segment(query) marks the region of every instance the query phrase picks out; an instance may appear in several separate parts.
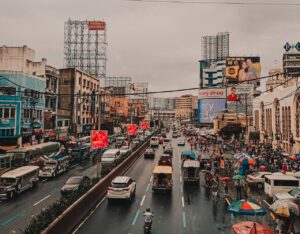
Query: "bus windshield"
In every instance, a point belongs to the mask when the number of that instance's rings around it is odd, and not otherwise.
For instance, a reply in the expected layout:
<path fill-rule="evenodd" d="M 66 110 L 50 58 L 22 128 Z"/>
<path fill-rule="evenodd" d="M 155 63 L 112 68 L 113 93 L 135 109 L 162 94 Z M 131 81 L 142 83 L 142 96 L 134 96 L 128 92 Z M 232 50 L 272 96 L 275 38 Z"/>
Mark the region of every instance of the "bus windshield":
<path fill-rule="evenodd" d="M 2 177 L 4 178 L 0 178 L 0 185 L 5 186 L 13 184 L 17 181 L 16 180 L 15 178 L 8 178 Z"/>

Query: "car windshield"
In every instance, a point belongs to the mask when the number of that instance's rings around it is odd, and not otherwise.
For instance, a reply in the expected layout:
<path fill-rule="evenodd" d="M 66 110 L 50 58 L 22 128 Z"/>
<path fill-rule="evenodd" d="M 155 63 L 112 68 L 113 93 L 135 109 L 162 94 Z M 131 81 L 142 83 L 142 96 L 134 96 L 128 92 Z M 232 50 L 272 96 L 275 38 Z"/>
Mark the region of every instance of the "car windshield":
<path fill-rule="evenodd" d="M 45 162 L 45 167 L 55 167 L 57 164 L 57 162 L 47 162 L 46 164 Z"/>
<path fill-rule="evenodd" d="M 169 139 L 165 139 L 164 141 L 165 143 L 169 143 L 171 141 Z"/>
<path fill-rule="evenodd" d="M 115 188 L 125 188 L 127 186 L 126 183 L 112 183 L 112 187 Z"/>
<path fill-rule="evenodd" d="M 293 197 L 297 197 L 300 193 L 300 189 L 296 188 L 297 189 L 294 189 L 290 191 L 289 190 L 289 194 L 293 196 Z"/>
<path fill-rule="evenodd" d="M 68 179 L 66 183 L 67 184 L 79 184 L 81 182 L 82 178 L 83 177 L 72 177 Z"/>
<path fill-rule="evenodd" d="M 104 158 L 115 158 L 115 154 L 105 154 L 101 157 Z"/>
<path fill-rule="evenodd" d="M 16 179 L 14 178 L 0 178 L 0 185 L 3 185 L 1 186 L 6 185 L 4 186 L 14 184 L 16 181 Z"/>

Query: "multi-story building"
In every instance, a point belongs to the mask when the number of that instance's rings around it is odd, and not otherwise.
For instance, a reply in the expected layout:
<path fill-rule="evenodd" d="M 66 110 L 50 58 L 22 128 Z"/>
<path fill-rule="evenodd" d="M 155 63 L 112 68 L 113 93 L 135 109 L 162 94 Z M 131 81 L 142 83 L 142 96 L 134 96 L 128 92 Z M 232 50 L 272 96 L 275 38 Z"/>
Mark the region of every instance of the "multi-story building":
<path fill-rule="evenodd" d="M 131 77 L 108 77 L 104 79 L 104 89 L 110 91 L 112 96 L 115 97 L 125 97 L 126 95 L 127 88 L 131 83 Z"/>
<path fill-rule="evenodd" d="M 192 116 L 193 95 L 183 95 L 179 97 L 175 97 L 176 116 L 177 118 L 184 119 L 190 119 Z"/>
<path fill-rule="evenodd" d="M 58 114 L 60 120 L 70 120 L 70 127 L 71 133 L 75 136 L 80 136 L 89 134 L 91 129 L 98 126 L 99 117 L 100 91 L 100 84 L 99 80 L 92 76 L 86 73 L 74 68 L 66 68 L 60 69 L 59 90 L 59 97 Z"/>
<path fill-rule="evenodd" d="M 150 109 L 161 110 L 174 110 L 175 108 L 175 99 L 173 98 L 158 98 L 154 97 L 150 99 Z"/>
<path fill-rule="evenodd" d="M 286 43 L 285 48 L 286 51 L 285 52 L 283 55 L 283 62 L 282 60 L 283 66 L 284 76 L 288 82 L 289 80 L 289 78 L 296 77 L 294 76 L 298 77 L 300 72 L 300 42 L 299 42 L 295 45 L 291 45 L 288 43 Z M 296 82 L 294 78 L 292 82 Z"/>
<path fill-rule="evenodd" d="M 45 69 L 47 61 L 47 60 L 43 58 L 40 62 L 36 62 L 35 59 L 35 52 L 33 49 L 29 48 L 26 45 L 22 47 L 8 47 L 6 46 L 0 47 L 0 70 L 5 71 L 17 71 L 37 76 L 45 77 Z"/>
<path fill-rule="evenodd" d="M 110 105 L 110 115 L 111 119 L 113 119 L 116 124 L 118 123 L 125 122 L 128 120 L 129 116 L 129 99 L 127 98 L 111 98 Z"/>
<path fill-rule="evenodd" d="M 23 144 L 28 143 L 32 144 L 41 141 L 43 136 L 44 127 L 43 118 L 44 120 L 43 112 L 44 114 L 45 99 L 43 94 L 46 87 L 46 79 L 36 76 L 27 74 L 23 72 L 7 71 L 1 71 L 0 74 L 0 139 L 1 145 L 17 147 L 21 147 Z"/>
<path fill-rule="evenodd" d="M 290 82 L 286 82 L 290 77 L 283 79 L 278 75 L 281 70 L 272 68 L 270 72 L 275 75 L 266 82 L 269 87 L 273 85 L 274 77 L 279 77 L 281 78 L 276 79 L 277 85 L 272 88 L 269 92 L 264 93 L 260 96 L 255 98 L 253 102 L 254 108 L 254 123 L 252 131 L 258 133 L 260 141 L 270 143 L 275 147 L 280 146 L 284 148 L 289 154 L 295 153 L 300 151 L 300 92 L 296 80 L 300 81 L 300 76 L 293 78 Z"/>
<path fill-rule="evenodd" d="M 151 109 L 150 114 L 151 112 L 152 119 L 156 120 L 160 120 L 164 121 L 164 120 L 168 121 L 173 120 L 176 118 L 176 111 L 174 110 L 162 110 L 156 109 L 158 110 Z"/>
<path fill-rule="evenodd" d="M 221 60 L 210 64 L 211 65 L 206 68 L 200 69 L 200 87 L 203 88 L 219 87 L 223 86 L 224 73 L 226 66 L 226 62 L 225 60 Z"/>
<path fill-rule="evenodd" d="M 56 68 L 46 65 L 45 70 L 46 68 L 46 81 L 45 98 L 45 102 L 44 123 L 44 129 L 45 127 L 44 136 L 45 140 L 51 140 L 56 139 L 57 116 L 58 95 L 58 93 L 59 72 Z"/>

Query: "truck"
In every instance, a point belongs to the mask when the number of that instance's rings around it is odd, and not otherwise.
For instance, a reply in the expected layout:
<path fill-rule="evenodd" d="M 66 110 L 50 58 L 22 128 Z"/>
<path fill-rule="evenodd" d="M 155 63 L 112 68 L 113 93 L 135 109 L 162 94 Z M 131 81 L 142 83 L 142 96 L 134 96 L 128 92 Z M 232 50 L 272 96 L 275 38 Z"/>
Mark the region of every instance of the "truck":
<path fill-rule="evenodd" d="M 66 172 L 69 167 L 69 157 L 67 156 L 57 155 L 45 161 L 44 166 L 40 171 L 39 169 L 39 177 L 42 178 L 53 178 L 62 173 Z"/>

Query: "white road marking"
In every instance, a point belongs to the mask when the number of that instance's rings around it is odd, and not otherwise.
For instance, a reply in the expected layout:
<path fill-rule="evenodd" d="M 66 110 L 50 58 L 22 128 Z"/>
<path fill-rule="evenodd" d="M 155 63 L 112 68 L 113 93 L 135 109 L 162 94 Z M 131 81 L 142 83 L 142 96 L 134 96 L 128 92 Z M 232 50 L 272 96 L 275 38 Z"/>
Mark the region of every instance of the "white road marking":
<path fill-rule="evenodd" d="M 32 205 L 35 206 L 41 203 L 50 197 L 52 195 L 49 195 L 43 198 L 37 202 Z"/>
<path fill-rule="evenodd" d="M 140 206 L 144 206 L 143 205 L 146 195 L 144 195 L 140 204 Z"/>
<path fill-rule="evenodd" d="M 150 184 L 152 182 L 153 178 L 153 176 L 151 176 L 150 179 Z"/>
<path fill-rule="evenodd" d="M 182 183 L 182 176 L 180 176 L 180 183 Z"/>
<path fill-rule="evenodd" d="M 182 195 L 182 207 L 184 207 L 185 206 L 184 201 L 184 197 Z"/>

